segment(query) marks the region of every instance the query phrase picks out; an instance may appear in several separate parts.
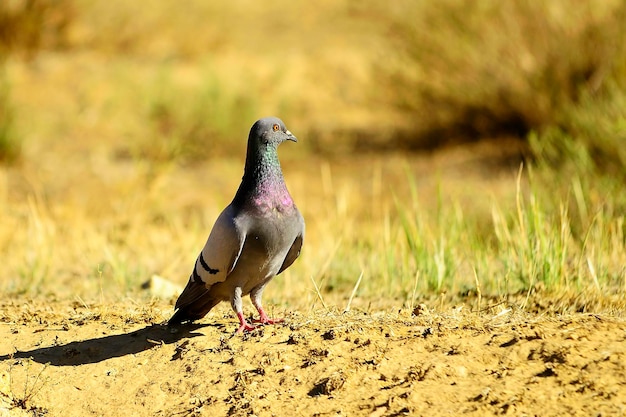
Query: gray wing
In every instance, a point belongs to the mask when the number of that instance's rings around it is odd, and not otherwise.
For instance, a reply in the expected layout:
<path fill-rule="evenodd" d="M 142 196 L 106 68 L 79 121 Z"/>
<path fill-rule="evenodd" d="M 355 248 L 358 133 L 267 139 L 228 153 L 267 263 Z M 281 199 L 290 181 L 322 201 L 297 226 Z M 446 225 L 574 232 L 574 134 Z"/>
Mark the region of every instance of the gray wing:
<path fill-rule="evenodd" d="M 304 239 L 305 233 L 305 225 L 302 217 L 298 212 L 298 221 L 300 232 L 292 244 L 277 274 L 278 275 L 290 266 L 297 259 L 300 254 Z"/>
<path fill-rule="evenodd" d="M 225 281 L 230 273 L 234 268 L 240 255 L 245 241 L 246 231 L 238 222 L 233 208 L 229 205 L 219 216 L 200 254 L 196 260 L 193 271 L 187 285 L 177 300 L 175 308 L 181 308 L 200 303 L 208 295 L 210 287 L 216 283 Z"/>
<path fill-rule="evenodd" d="M 196 261 L 195 267 L 195 271 L 202 282 L 208 287 L 216 283 L 225 281 L 228 275 L 234 268 L 241 253 L 245 241 L 246 231 L 237 220 L 232 206 L 228 206 L 219 216 L 201 252 Z"/>

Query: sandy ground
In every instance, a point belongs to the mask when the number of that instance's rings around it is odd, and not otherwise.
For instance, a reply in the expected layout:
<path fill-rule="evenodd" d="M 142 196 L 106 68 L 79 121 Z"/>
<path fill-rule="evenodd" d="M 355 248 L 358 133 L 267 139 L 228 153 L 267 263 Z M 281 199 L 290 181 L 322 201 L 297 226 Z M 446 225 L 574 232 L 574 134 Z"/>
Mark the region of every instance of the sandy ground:
<path fill-rule="evenodd" d="M 168 303 L 132 303 L 88 306 L 79 302 L 13 300 L 0 305 L 0 415 L 71 416 L 206 416 L 229 415 L 285 416 L 514 415 L 552 415 L 599 416 L 626 414 L 626 322 L 621 318 L 598 315 L 545 316 L 529 315 L 501 305 L 477 314 L 453 306 L 438 314 L 421 305 L 414 309 L 378 313 L 327 311 L 287 313 L 284 324 L 263 327 L 251 334 L 233 335 L 237 323 L 226 306 L 219 306 L 198 324 L 172 330 L 161 324 L 172 311 Z"/>

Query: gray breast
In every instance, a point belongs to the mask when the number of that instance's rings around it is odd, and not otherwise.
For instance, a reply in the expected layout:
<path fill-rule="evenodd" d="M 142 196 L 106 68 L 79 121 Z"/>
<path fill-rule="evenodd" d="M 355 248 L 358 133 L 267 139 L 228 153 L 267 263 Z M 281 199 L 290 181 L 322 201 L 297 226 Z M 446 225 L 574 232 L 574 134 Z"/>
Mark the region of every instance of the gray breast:
<path fill-rule="evenodd" d="M 277 216 L 264 217 L 262 221 L 254 221 L 249 227 L 241 254 L 234 269 L 228 279 L 238 283 L 242 288 L 244 294 L 249 293 L 253 288 L 266 282 L 277 274 L 293 242 L 299 233 L 291 217 Z"/>

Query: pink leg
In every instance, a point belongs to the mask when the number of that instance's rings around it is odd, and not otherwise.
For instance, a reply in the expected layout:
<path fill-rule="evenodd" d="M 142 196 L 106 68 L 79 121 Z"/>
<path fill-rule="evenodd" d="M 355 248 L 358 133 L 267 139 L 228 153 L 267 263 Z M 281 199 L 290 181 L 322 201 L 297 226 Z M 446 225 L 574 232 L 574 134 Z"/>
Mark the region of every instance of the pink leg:
<path fill-rule="evenodd" d="M 254 323 L 267 324 L 273 324 L 282 322 L 284 320 L 281 318 L 276 318 L 272 319 L 268 317 L 262 306 L 261 300 L 264 286 L 256 288 L 251 291 L 250 296 L 252 303 L 259 313 L 260 316 L 258 320 L 253 320 Z"/>
<path fill-rule="evenodd" d="M 238 316 L 240 322 L 240 326 L 237 331 L 236 333 L 241 333 L 254 330 L 256 326 L 249 324 L 246 320 L 242 312 L 237 312 L 237 316 Z"/>
<path fill-rule="evenodd" d="M 240 325 L 236 333 L 236 334 L 254 330 L 255 326 L 248 323 L 244 317 L 241 296 L 242 292 L 241 287 L 236 287 L 234 290 L 233 297 L 231 301 L 232 308 L 235 311 L 240 323 Z"/>

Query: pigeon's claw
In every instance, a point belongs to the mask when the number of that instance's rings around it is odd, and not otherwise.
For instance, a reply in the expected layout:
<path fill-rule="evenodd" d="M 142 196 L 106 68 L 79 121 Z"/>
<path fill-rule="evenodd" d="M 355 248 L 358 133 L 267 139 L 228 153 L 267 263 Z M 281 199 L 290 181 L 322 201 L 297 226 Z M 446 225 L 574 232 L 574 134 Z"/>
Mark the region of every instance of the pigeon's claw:
<path fill-rule="evenodd" d="M 271 318 L 267 317 L 263 318 L 264 317 L 261 318 L 252 320 L 253 323 L 264 324 L 262 325 L 269 324 L 275 324 L 284 322 L 284 318 Z"/>
<path fill-rule="evenodd" d="M 243 314 L 244 313 L 237 313 L 237 315 L 239 319 L 240 325 L 236 333 L 239 334 L 239 333 L 243 333 L 247 331 L 251 331 L 256 330 L 257 326 L 252 325 L 247 322 Z"/>
<path fill-rule="evenodd" d="M 274 324 L 283 322 L 285 320 L 282 318 L 270 318 L 262 308 L 258 309 L 260 315 L 260 319 L 255 319 L 254 318 L 253 323 L 268 324 Z"/>

